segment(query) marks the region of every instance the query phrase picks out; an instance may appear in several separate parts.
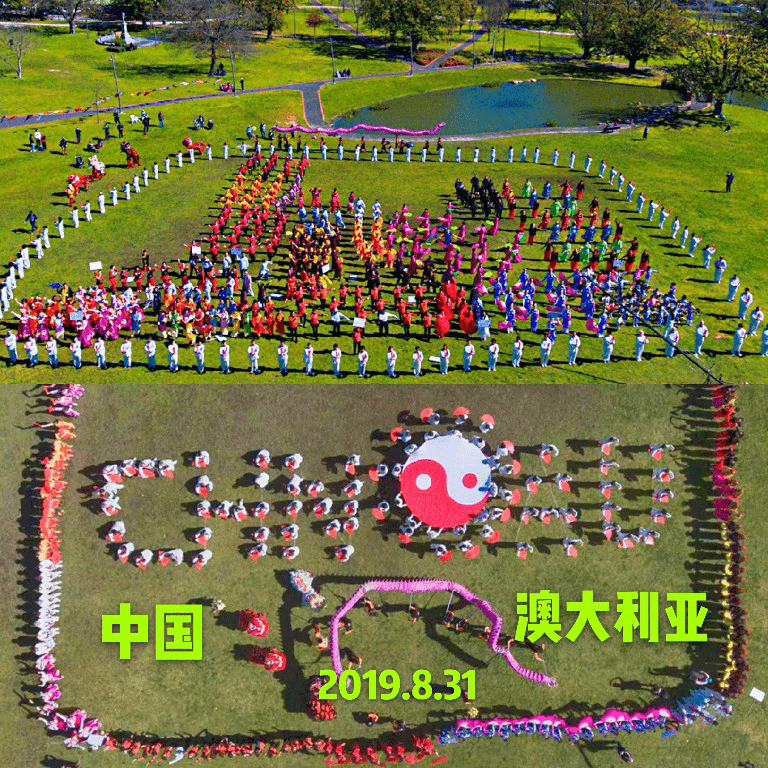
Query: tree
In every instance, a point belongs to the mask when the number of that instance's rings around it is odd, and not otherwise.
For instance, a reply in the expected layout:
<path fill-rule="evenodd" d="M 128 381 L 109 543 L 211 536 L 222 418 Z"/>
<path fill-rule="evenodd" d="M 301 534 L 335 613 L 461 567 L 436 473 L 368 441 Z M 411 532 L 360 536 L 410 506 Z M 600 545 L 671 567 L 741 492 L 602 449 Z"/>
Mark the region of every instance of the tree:
<path fill-rule="evenodd" d="M 569 4 L 569 0 L 539 0 L 537 4 L 539 8 L 548 12 L 555 16 L 554 26 L 559 27 L 565 11 Z"/>
<path fill-rule="evenodd" d="M 323 14 L 317 11 L 313 11 L 308 14 L 306 20 L 306 24 L 313 28 L 314 35 L 316 35 L 316 28 L 321 25 L 325 23 L 325 18 Z"/>
<path fill-rule="evenodd" d="M 209 74 L 213 75 L 219 58 L 229 54 L 229 52 L 246 55 L 252 51 L 251 30 L 254 24 L 254 15 L 241 4 L 228 0 L 165 0 L 162 9 L 168 19 L 175 22 L 169 26 L 167 35 L 169 40 L 191 48 L 196 56 L 209 58 Z"/>
<path fill-rule="evenodd" d="M 451 36 L 454 30 L 458 28 L 459 34 L 461 34 L 464 25 L 473 15 L 475 8 L 473 0 L 449 0 L 444 10 L 446 26 Z"/>
<path fill-rule="evenodd" d="M 363 4 L 362 0 L 348 0 L 349 6 L 353 12 L 355 17 L 356 30 L 359 35 L 359 23 L 363 8 Z"/>
<path fill-rule="evenodd" d="M 159 0 L 123 0 L 121 6 L 125 11 L 126 17 L 133 20 L 137 20 L 142 22 L 143 27 L 146 27 L 148 21 L 156 18 L 159 5 Z"/>
<path fill-rule="evenodd" d="M 70 34 L 76 33 L 76 22 L 79 16 L 89 13 L 91 9 L 91 3 L 87 0 L 64 0 L 60 5 L 61 12 L 69 27 Z"/>
<path fill-rule="evenodd" d="M 747 0 L 741 13 L 740 22 L 740 26 L 743 32 L 749 35 L 758 43 L 768 45 L 768 0 Z"/>
<path fill-rule="evenodd" d="M 26 52 L 36 45 L 36 41 L 31 30 L 25 26 L 11 27 L 5 29 L 0 37 L 0 60 L 13 69 L 18 79 L 22 79 L 22 58 Z"/>
<path fill-rule="evenodd" d="M 719 117 L 726 99 L 731 92 L 738 91 L 762 95 L 768 93 L 768 60 L 765 49 L 755 44 L 752 36 L 732 32 L 716 34 L 694 33 L 682 53 L 683 63 L 675 68 L 675 77 L 680 87 L 702 95 L 714 104 L 714 114 Z"/>
<path fill-rule="evenodd" d="M 273 32 L 282 28 L 284 21 L 284 14 L 290 11 L 294 6 L 294 0 L 241 0 L 242 6 L 253 16 L 256 28 L 266 31 L 267 40 L 272 38 Z"/>
<path fill-rule="evenodd" d="M 613 16 L 611 6 L 611 0 L 570 0 L 563 14 L 563 18 L 567 26 L 574 31 L 582 47 L 582 59 L 590 59 L 595 52 L 604 48 L 610 31 Z"/>
<path fill-rule="evenodd" d="M 669 0 L 612 0 L 613 20 L 607 46 L 609 52 L 627 59 L 630 73 L 636 71 L 638 61 L 647 61 L 651 57 L 663 57 L 672 55 L 678 51 L 685 34 L 686 26 L 683 15 L 678 6 Z"/>
<path fill-rule="evenodd" d="M 448 27 L 447 17 L 445 12 L 449 7 L 450 0 L 363 0 L 363 15 L 371 28 L 384 30 L 388 35 L 390 42 L 394 42 L 399 38 L 407 38 L 410 33 L 414 46 L 418 47 L 425 38 L 436 36 Z"/>
<path fill-rule="evenodd" d="M 495 57 L 496 49 L 496 34 L 499 27 L 507 18 L 509 9 L 507 0 L 486 0 L 483 9 L 483 20 L 489 32 L 489 36 L 492 41 L 491 55 Z"/>

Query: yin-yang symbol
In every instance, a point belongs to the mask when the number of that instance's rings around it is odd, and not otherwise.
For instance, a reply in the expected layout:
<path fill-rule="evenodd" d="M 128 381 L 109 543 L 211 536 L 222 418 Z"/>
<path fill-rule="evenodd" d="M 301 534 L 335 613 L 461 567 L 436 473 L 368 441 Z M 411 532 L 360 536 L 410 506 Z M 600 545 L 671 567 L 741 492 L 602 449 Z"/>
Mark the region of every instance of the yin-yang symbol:
<path fill-rule="evenodd" d="M 411 455 L 404 465 L 399 479 L 402 496 L 410 512 L 423 523 L 438 528 L 451 528 L 467 523 L 482 510 L 489 496 L 490 469 L 485 456 L 479 448 L 460 435 L 456 434 L 429 439 Z"/>

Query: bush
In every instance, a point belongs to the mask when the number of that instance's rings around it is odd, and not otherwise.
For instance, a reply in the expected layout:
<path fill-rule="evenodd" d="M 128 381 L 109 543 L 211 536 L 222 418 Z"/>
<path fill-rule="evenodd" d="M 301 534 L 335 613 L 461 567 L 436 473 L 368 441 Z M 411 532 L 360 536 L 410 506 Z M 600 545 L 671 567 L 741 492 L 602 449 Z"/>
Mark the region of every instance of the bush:
<path fill-rule="evenodd" d="M 457 67 L 464 66 L 468 65 L 470 62 L 465 59 L 460 59 L 457 57 L 451 57 L 440 64 L 439 68 Z"/>
<path fill-rule="evenodd" d="M 545 124 L 546 127 L 549 127 L 553 128 L 558 127 L 558 122 L 555 120 L 547 120 Z"/>
<path fill-rule="evenodd" d="M 425 49 L 414 54 L 414 61 L 423 66 L 427 65 L 445 53 L 445 51 L 436 49 Z"/>

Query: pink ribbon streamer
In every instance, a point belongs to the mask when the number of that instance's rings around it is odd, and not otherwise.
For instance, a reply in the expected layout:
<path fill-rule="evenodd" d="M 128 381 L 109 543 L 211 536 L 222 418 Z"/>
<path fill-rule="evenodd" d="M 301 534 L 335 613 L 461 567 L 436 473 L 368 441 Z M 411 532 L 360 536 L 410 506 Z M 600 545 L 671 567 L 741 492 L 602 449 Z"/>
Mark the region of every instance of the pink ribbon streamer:
<path fill-rule="evenodd" d="M 300 126 L 273 126 L 273 130 L 282 133 L 290 133 L 295 132 L 315 134 L 333 135 L 348 134 L 357 131 L 384 133 L 395 135 L 414 136 L 435 136 L 445 125 L 444 121 L 435 125 L 434 128 L 418 131 L 413 131 L 405 129 L 398 129 L 385 126 L 377 126 L 368 124 L 360 123 L 348 128 L 323 129 L 317 128 L 311 128 Z"/>
<path fill-rule="evenodd" d="M 493 652 L 503 657 L 511 668 L 519 675 L 534 682 L 554 687 L 558 684 L 555 678 L 527 668 L 520 664 L 508 650 L 498 644 L 503 622 L 501 615 L 486 601 L 479 598 L 462 584 L 447 580 L 424 579 L 412 580 L 393 580 L 381 579 L 365 582 L 341 605 L 331 619 L 329 647 L 334 669 L 339 676 L 343 671 L 339 646 L 339 625 L 341 620 L 363 597 L 367 593 L 372 591 L 387 592 L 399 592 L 407 594 L 443 591 L 452 591 L 479 609 L 489 621 L 491 626 L 491 633 L 488 639 L 488 645 Z"/>

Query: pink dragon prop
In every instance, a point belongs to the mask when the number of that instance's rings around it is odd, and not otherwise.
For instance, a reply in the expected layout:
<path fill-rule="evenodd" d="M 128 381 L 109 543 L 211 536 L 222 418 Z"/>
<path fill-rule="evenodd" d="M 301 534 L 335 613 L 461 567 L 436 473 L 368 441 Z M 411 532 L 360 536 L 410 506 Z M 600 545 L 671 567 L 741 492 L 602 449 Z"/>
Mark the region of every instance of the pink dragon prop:
<path fill-rule="evenodd" d="M 557 686 L 556 678 L 528 669 L 520 664 L 508 650 L 498 644 L 503 620 L 500 614 L 486 601 L 479 598 L 462 584 L 447 580 L 424 579 L 412 580 L 393 580 L 381 579 L 365 582 L 341 605 L 331 619 L 329 645 L 333 668 L 339 676 L 343 670 L 339 646 L 339 625 L 341 620 L 363 597 L 367 593 L 372 591 L 385 592 L 399 592 L 407 594 L 446 591 L 452 591 L 478 608 L 490 622 L 491 633 L 488 639 L 488 645 L 493 652 L 503 657 L 514 671 L 526 679 L 553 687 Z"/>
<path fill-rule="evenodd" d="M 316 134 L 333 135 L 349 134 L 358 131 L 364 131 L 370 133 L 385 133 L 393 135 L 412 136 L 435 136 L 446 124 L 442 122 L 435 125 L 434 128 L 419 131 L 415 131 L 404 129 L 398 129 L 385 126 L 378 126 L 362 123 L 346 128 L 324 129 L 299 126 L 273 126 L 274 130 L 280 133 L 288 133 L 295 132 Z"/>

